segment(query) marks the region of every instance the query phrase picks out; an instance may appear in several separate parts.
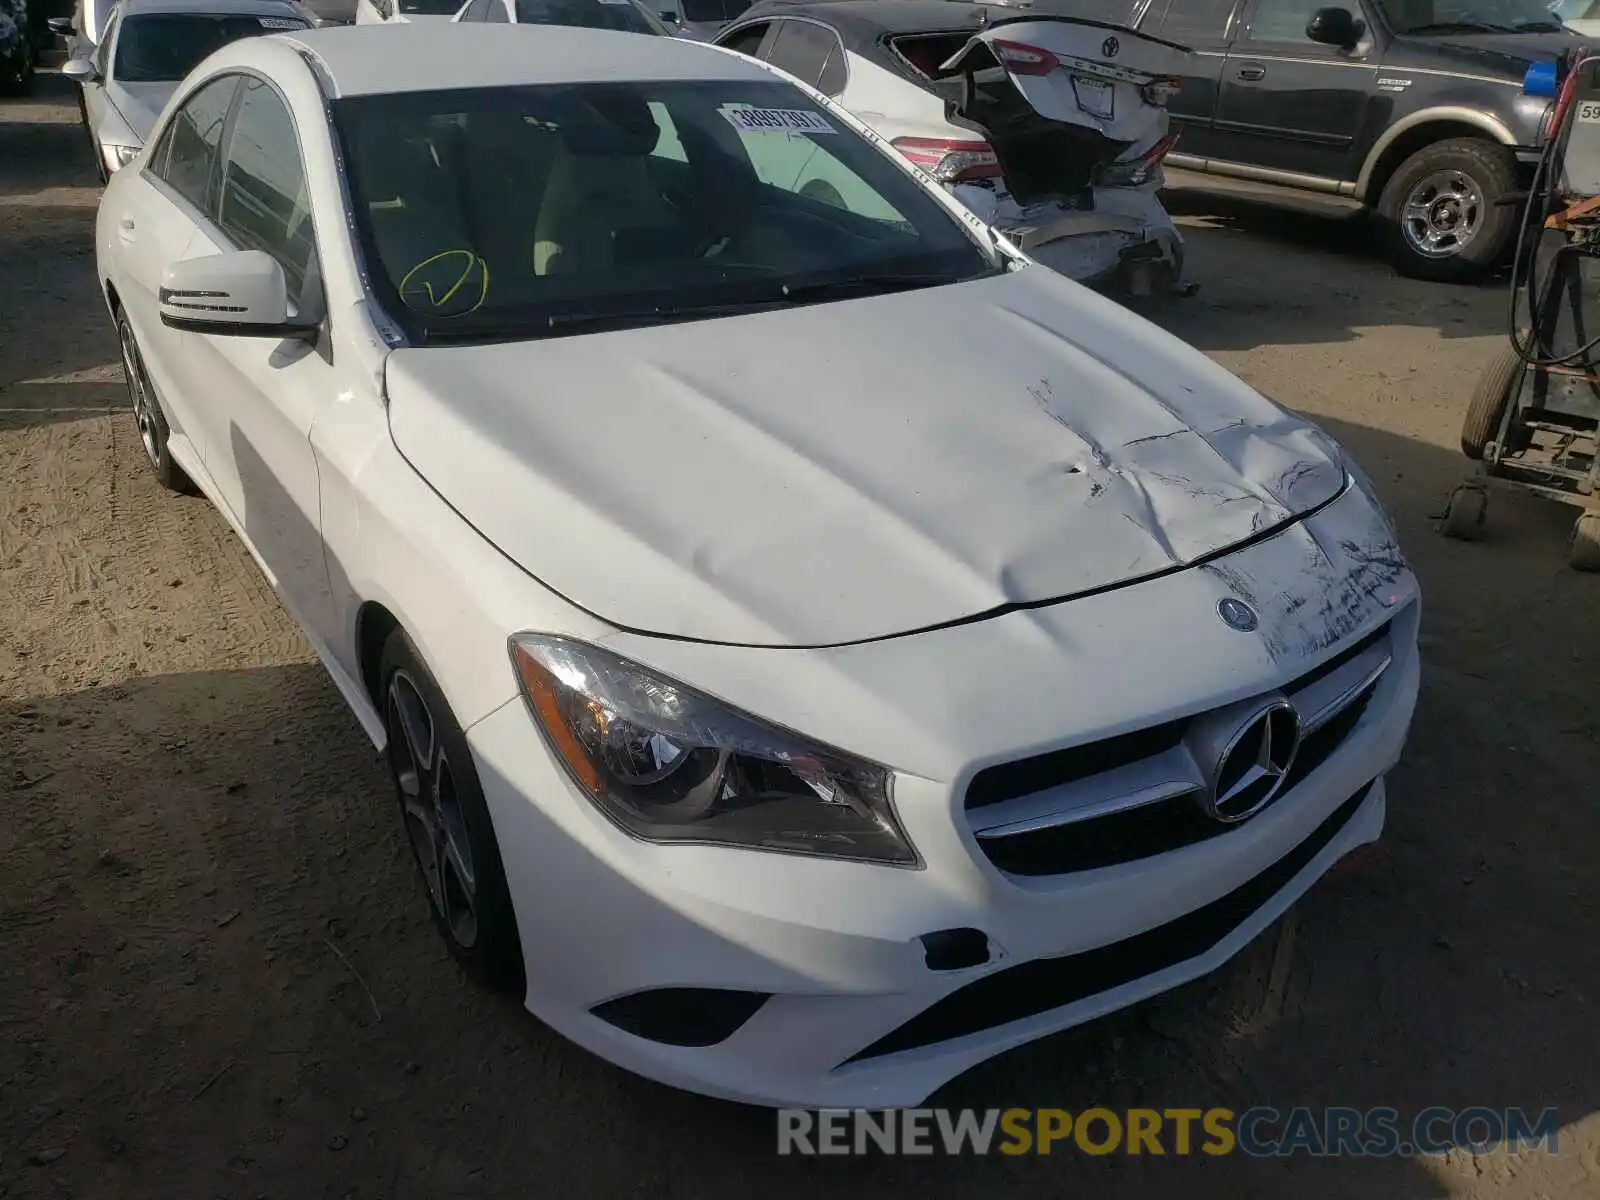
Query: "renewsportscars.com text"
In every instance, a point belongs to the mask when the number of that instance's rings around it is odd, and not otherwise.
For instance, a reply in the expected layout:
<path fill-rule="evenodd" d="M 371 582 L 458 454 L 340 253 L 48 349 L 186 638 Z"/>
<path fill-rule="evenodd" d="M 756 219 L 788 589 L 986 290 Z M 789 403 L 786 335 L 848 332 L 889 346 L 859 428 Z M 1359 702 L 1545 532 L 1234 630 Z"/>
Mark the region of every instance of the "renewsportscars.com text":
<path fill-rule="evenodd" d="M 1557 1111 L 1548 1108 L 1531 1117 L 1522 1109 L 1430 1107 L 1406 1119 L 1394 1108 L 1278 1108 L 1259 1106 L 1239 1112 L 1225 1108 L 1027 1109 L 780 1110 L 777 1114 L 779 1155 L 1017 1155 L 1065 1153 L 1165 1156 L 1245 1154 L 1252 1157 L 1327 1156 L 1374 1157 L 1441 1155 L 1459 1146 L 1475 1154 L 1536 1148 L 1557 1152 Z"/>

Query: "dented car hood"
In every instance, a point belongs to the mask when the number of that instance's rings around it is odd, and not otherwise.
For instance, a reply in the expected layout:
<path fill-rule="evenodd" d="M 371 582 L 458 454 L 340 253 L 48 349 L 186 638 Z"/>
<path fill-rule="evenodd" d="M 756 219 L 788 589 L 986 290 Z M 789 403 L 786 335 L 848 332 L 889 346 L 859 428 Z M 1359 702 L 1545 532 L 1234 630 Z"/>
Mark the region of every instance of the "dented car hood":
<path fill-rule="evenodd" d="M 1346 478 L 1338 450 L 1328 439 L 1183 343 L 1105 299 L 1037 266 L 1003 276 L 917 291 L 697 322 L 489 346 L 397 349 L 386 362 L 391 434 L 401 454 L 466 521 L 545 585 L 608 622 L 640 632 L 744 645 L 823 646 L 871 640 L 1105 589 L 1183 567 L 1287 522 L 1337 496 Z"/>

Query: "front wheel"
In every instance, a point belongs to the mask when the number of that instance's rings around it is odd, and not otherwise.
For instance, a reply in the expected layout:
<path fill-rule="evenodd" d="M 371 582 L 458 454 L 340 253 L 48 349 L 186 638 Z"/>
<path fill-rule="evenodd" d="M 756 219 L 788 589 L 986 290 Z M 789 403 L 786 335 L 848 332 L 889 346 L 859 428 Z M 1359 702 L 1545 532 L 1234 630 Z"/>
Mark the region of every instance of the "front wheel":
<path fill-rule="evenodd" d="M 196 490 L 189 477 L 173 458 L 170 451 L 170 430 L 147 372 L 131 324 L 119 304 L 115 311 L 115 323 L 121 347 L 125 379 L 139 436 L 158 481 L 169 490 L 179 493 L 191 493 Z"/>
<path fill-rule="evenodd" d="M 1428 145 L 1405 160 L 1383 188 L 1377 208 L 1384 224 L 1389 259 L 1401 274 L 1428 281 L 1465 283 L 1480 280 L 1507 257 L 1515 235 L 1521 209 L 1495 205 L 1496 199 L 1517 189 L 1515 158 L 1508 149 L 1485 139 L 1453 138 Z"/>
<path fill-rule="evenodd" d="M 495 989 L 518 993 L 523 989 L 524 971 L 517 927 L 493 825 L 467 740 L 438 686 L 407 635 L 399 629 L 390 636 L 382 653 L 380 675 L 388 761 L 405 832 L 423 881 L 435 923 L 452 956 L 474 976 Z"/>

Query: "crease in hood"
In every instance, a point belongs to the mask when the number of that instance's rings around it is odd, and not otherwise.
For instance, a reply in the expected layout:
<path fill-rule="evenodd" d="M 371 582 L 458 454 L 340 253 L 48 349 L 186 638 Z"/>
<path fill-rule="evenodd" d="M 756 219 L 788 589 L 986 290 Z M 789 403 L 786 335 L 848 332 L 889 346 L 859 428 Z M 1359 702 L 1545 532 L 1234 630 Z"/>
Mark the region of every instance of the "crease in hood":
<path fill-rule="evenodd" d="M 404 457 L 471 525 L 546 586 L 609 623 L 638 632 L 720 643 L 799 647 L 865 642 L 1103 589 L 1182 567 L 1290 521 L 1339 494 L 1344 464 L 1330 440 L 1194 350 L 1111 302 L 1038 266 L 986 280 L 871 298 L 664 326 L 499 345 L 398 349 L 385 363 L 391 434 Z"/>

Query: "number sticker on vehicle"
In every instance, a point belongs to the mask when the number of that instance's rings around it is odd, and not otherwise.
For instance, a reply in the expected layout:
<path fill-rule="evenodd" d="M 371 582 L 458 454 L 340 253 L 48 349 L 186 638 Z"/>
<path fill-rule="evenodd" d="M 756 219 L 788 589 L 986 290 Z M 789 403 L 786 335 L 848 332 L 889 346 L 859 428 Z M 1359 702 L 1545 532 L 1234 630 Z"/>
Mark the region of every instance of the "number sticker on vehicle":
<path fill-rule="evenodd" d="M 806 110 L 771 109 L 743 107 L 721 109 L 722 115 L 740 132 L 797 132 L 811 134 L 832 134 L 838 131 L 818 112 Z"/>
<path fill-rule="evenodd" d="M 305 24 L 299 20 L 271 17 L 259 17 L 258 22 L 263 29 L 286 30 L 299 30 L 305 28 Z"/>
<path fill-rule="evenodd" d="M 1578 103 L 1576 114 L 1576 121 L 1588 123 L 1600 122 L 1600 102 L 1587 101 Z"/>

